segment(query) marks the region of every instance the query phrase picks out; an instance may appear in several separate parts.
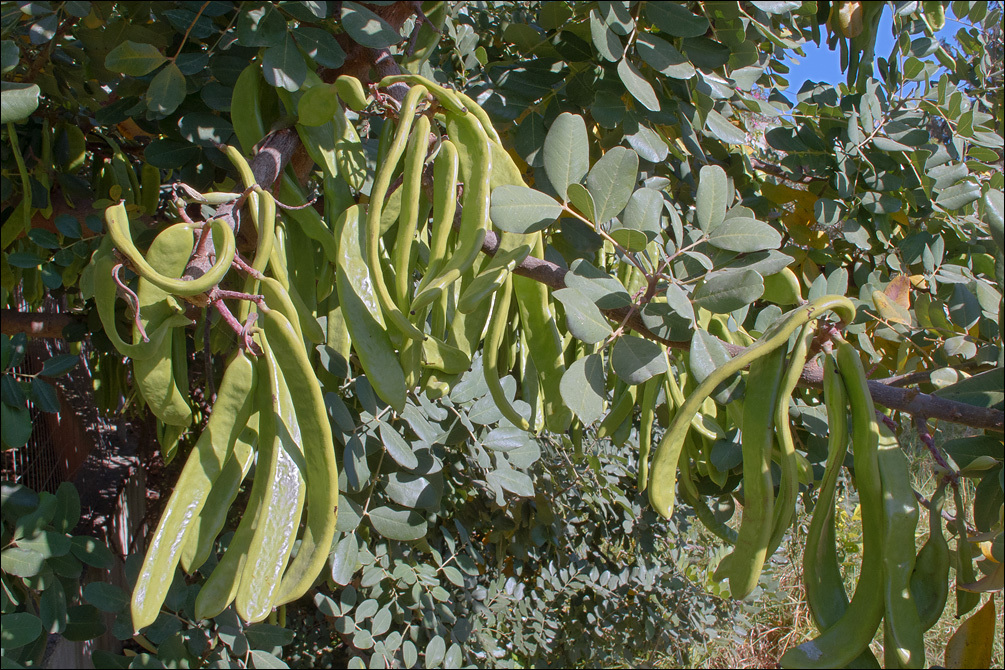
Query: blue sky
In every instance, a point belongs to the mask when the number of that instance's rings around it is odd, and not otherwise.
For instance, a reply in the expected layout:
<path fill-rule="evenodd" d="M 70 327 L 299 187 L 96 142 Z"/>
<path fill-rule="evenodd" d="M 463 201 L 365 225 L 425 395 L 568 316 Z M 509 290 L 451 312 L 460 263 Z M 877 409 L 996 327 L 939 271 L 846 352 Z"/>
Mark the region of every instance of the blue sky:
<path fill-rule="evenodd" d="M 818 48 L 811 40 L 804 47 L 806 58 L 795 57 L 800 63 L 789 62 L 790 72 L 786 76 L 789 81 L 789 87 L 786 92 L 790 94 L 790 99 L 794 99 L 794 94 L 798 92 L 805 81 L 809 80 L 834 84 L 845 81 L 847 77 L 840 72 L 840 47 L 836 47 L 834 51 L 830 51 L 826 44 L 826 27 L 821 25 L 821 31 L 824 35 Z M 883 10 L 875 51 L 877 57 L 888 57 L 893 47 L 894 39 L 892 32 L 892 11 Z M 946 26 L 936 33 L 937 37 L 947 39 L 951 44 L 955 44 L 954 35 L 962 25 L 947 15 Z"/>

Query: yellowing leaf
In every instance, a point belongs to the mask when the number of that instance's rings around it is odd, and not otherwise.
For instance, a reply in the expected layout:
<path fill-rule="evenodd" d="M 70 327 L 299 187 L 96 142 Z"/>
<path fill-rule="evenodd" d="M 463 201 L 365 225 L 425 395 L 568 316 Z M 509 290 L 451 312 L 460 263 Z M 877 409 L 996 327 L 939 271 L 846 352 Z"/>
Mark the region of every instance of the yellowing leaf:
<path fill-rule="evenodd" d="M 892 301 L 883 293 L 879 291 L 874 291 L 872 296 L 874 304 L 881 318 L 894 323 L 900 323 L 906 325 L 911 325 L 910 313 L 898 304 Z"/>
<path fill-rule="evenodd" d="M 911 283 L 916 289 L 923 290 L 927 290 L 928 286 L 927 280 L 924 275 L 911 275 L 909 279 Z"/>
<path fill-rule="evenodd" d="M 891 281 L 884 291 L 885 295 L 893 302 L 905 309 L 910 309 L 910 299 L 909 294 L 911 285 L 910 278 L 906 275 L 900 274 Z"/>
<path fill-rule="evenodd" d="M 960 626 L 947 643 L 945 650 L 944 665 L 948 668 L 990 668 L 996 621 L 994 600 L 989 598 L 986 604 Z"/>
<path fill-rule="evenodd" d="M 960 585 L 959 588 L 965 591 L 977 593 L 1000 591 L 1005 587 L 1005 565 L 998 564 L 995 571 L 975 582 Z"/>

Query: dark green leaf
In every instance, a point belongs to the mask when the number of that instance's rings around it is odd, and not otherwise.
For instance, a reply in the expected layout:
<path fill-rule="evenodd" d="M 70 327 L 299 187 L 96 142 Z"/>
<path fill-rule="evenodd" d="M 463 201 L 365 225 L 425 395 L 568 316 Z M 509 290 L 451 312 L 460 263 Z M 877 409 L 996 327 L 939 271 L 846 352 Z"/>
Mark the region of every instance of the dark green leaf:
<path fill-rule="evenodd" d="M 64 375 L 77 366 L 80 361 L 79 355 L 73 354 L 64 354 L 54 356 L 46 360 L 43 364 L 42 369 L 39 373 L 40 375 L 54 377 Z"/>
<path fill-rule="evenodd" d="M 613 332 L 610 324 L 593 301 L 578 291 L 572 288 L 565 288 L 554 292 L 553 296 L 565 306 L 567 325 L 574 337 L 588 344 L 595 344 L 602 341 Z"/>
<path fill-rule="evenodd" d="M 603 59 L 610 62 L 616 62 L 620 60 L 624 53 L 624 48 L 619 38 L 618 38 L 595 10 L 591 10 L 590 15 L 590 24 L 591 38 L 595 48 Z"/>
<path fill-rule="evenodd" d="M 285 89 L 292 92 L 297 91 L 307 78 L 307 66 L 302 55 L 296 45 L 292 35 L 286 33 L 279 45 L 270 47 L 264 52 L 262 64 L 264 78 L 272 86 Z"/>
<path fill-rule="evenodd" d="M 494 483 L 503 489 L 521 497 L 534 497 L 534 489 L 533 482 L 529 476 L 524 473 L 510 468 L 509 465 L 488 473 L 487 478 L 490 483 Z"/>
<path fill-rule="evenodd" d="M 958 402 L 984 407 L 993 407 L 1002 403 L 1005 398 L 1001 382 L 1002 376 L 1001 368 L 978 374 L 949 386 L 936 390 L 934 395 Z"/>
<path fill-rule="evenodd" d="M 105 67 L 111 71 L 133 76 L 143 76 L 152 72 L 169 60 L 153 44 L 137 43 L 129 40 L 125 40 L 109 52 L 105 59 Z"/>
<path fill-rule="evenodd" d="M 68 608 L 67 616 L 68 620 L 66 627 L 63 633 L 63 637 L 73 642 L 81 642 L 94 639 L 104 634 L 106 628 L 97 609 L 90 605 L 80 605 Z"/>
<path fill-rule="evenodd" d="M 45 557 L 38 552 L 16 547 L 9 547 L 0 552 L 0 562 L 3 572 L 26 578 L 33 577 L 39 573 L 45 561 Z"/>
<path fill-rule="evenodd" d="M 0 124 L 19 123 L 27 119 L 39 105 L 40 88 L 37 84 L 18 83 L 3 81 L 0 85 Z"/>
<path fill-rule="evenodd" d="M 719 166 L 709 165 L 702 168 L 699 177 L 699 182 L 695 200 L 696 206 L 696 223 L 702 231 L 709 233 L 714 227 L 719 225 L 724 219 L 727 208 L 733 199 L 733 194 L 728 191 L 728 181 L 725 173 Z"/>
<path fill-rule="evenodd" d="M 656 70 L 665 75 L 677 79 L 688 79 L 694 76 L 695 72 L 694 68 L 684 55 L 669 43 L 653 34 L 641 34 L 636 41 L 636 49 L 644 61 Z"/>
<path fill-rule="evenodd" d="M 726 45 L 705 37 L 686 38 L 683 43 L 683 49 L 689 60 L 697 67 L 704 70 L 712 70 L 721 67 L 729 62 L 731 51 Z"/>
<path fill-rule="evenodd" d="M 755 219 L 743 217 L 726 218 L 722 223 L 710 227 L 708 235 L 708 241 L 711 245 L 724 250 L 746 253 L 773 249 L 777 249 L 781 243 L 781 234 L 771 226 Z"/>
<path fill-rule="evenodd" d="M 56 557 L 66 555 L 71 549 L 70 539 L 64 534 L 49 530 L 41 530 L 29 538 L 24 538 L 17 541 L 18 548 L 28 551 L 36 552 L 45 558 Z"/>
<path fill-rule="evenodd" d="M 27 612 L 19 612 L 3 615 L 3 625 L 0 629 L 0 648 L 7 649 L 12 649 L 24 646 L 36 640 L 43 631 L 41 620 L 36 616 Z"/>
<path fill-rule="evenodd" d="M 185 77 L 177 65 L 172 62 L 167 64 L 153 79 L 145 95 L 147 108 L 159 115 L 165 116 L 174 112 L 184 99 L 186 94 L 186 84 Z"/>
<path fill-rule="evenodd" d="M 679 37 L 696 37 L 704 35 L 709 27 L 709 21 L 703 17 L 695 15 L 683 5 L 667 2 L 650 2 L 645 5 L 645 16 L 664 33 Z"/>
<path fill-rule="evenodd" d="M 691 343 L 689 362 L 689 370 L 694 376 L 696 383 L 700 383 L 731 358 L 722 341 L 709 333 L 699 329 L 694 332 Z M 743 381 L 738 373 L 715 388 L 712 395 L 719 404 L 726 404 L 735 398 L 743 389 Z"/>
<path fill-rule="evenodd" d="M 14 448 L 24 447 L 32 433 L 32 426 L 30 414 L 26 407 L 12 407 L 5 403 L 0 403 L 0 434 L 5 447 Z"/>
<path fill-rule="evenodd" d="M 714 110 L 710 110 L 706 118 L 706 129 L 715 137 L 728 144 L 737 145 L 745 145 L 747 142 L 747 136 L 745 132 L 733 124 L 727 119 L 719 113 Z"/>
<path fill-rule="evenodd" d="M 252 666 L 257 669 L 276 669 L 289 668 L 289 666 L 285 661 L 266 651 L 256 649 L 250 651 L 251 662 Z"/>
<path fill-rule="evenodd" d="M 67 621 L 67 604 L 65 591 L 60 580 L 54 579 L 41 594 L 39 604 L 39 613 L 44 630 L 49 633 L 61 633 L 65 628 Z"/>
<path fill-rule="evenodd" d="M 398 465 L 410 470 L 415 468 L 418 464 L 417 458 L 408 442 L 403 438 L 387 423 L 381 422 L 379 429 L 381 439 L 387 452 Z"/>
<path fill-rule="evenodd" d="M 345 60 L 345 53 L 332 34 L 322 29 L 309 26 L 299 26 L 293 31 L 293 35 L 300 48 L 317 64 L 326 68 L 338 68 L 342 66 Z"/>
<path fill-rule="evenodd" d="M 76 487 L 71 482 L 64 482 L 59 485 L 56 494 L 56 509 L 51 523 L 56 530 L 63 533 L 68 532 L 75 528 L 79 520 L 81 508 L 79 495 Z"/>
<path fill-rule="evenodd" d="M 102 582 L 92 582 L 85 586 L 83 594 L 85 600 L 101 611 L 112 613 L 117 613 L 125 610 L 129 603 L 129 595 L 116 585 Z"/>
<path fill-rule="evenodd" d="M 350 582 L 357 569 L 357 560 L 359 548 L 357 539 L 353 533 L 347 533 L 337 544 L 331 558 L 331 578 L 338 584 L 344 586 Z"/>
<path fill-rule="evenodd" d="M 436 635 L 428 643 L 425 650 L 425 667 L 432 668 L 439 666 L 443 661 L 446 649 L 446 644 L 442 636 Z"/>
<path fill-rule="evenodd" d="M 618 62 L 617 71 L 620 79 L 632 96 L 647 109 L 651 111 L 660 111 L 660 104 L 652 85 L 626 57 Z"/>
<path fill-rule="evenodd" d="M 71 549 L 73 555 L 88 565 L 104 569 L 111 569 L 115 563 L 115 559 L 111 552 L 105 544 L 94 538 L 83 536 L 73 537 Z"/>
<path fill-rule="evenodd" d="M 972 203 L 981 197 L 981 187 L 976 183 L 969 181 L 965 181 L 940 191 L 936 199 L 936 203 L 943 208 L 949 211 L 953 211 L 958 210 Z"/>
<path fill-rule="evenodd" d="M 638 176 L 638 155 L 633 151 L 624 147 L 613 147 L 592 168 L 586 180 L 587 186 L 593 198 L 597 210 L 596 214 L 598 222 L 605 222 L 618 215 L 625 207 L 634 191 Z"/>
<path fill-rule="evenodd" d="M 200 153 L 199 147 L 187 142 L 168 139 L 156 139 L 148 145 L 144 151 L 145 158 L 153 166 L 162 169 L 175 169 L 183 166 Z"/>
<path fill-rule="evenodd" d="M 272 47 L 280 44 L 287 33 L 287 24 L 285 19 L 272 3 L 266 3 L 250 10 L 239 12 L 237 24 L 237 36 L 239 44 L 250 47 Z"/>
<path fill-rule="evenodd" d="M 398 510 L 384 505 L 368 511 L 368 517 L 375 530 L 388 539 L 403 541 L 413 541 L 425 537 L 427 530 L 426 522 L 420 514 L 411 510 Z"/>
<path fill-rule="evenodd" d="M 281 647 L 291 643 L 294 638 L 294 632 L 288 629 L 275 625 L 264 623 L 257 623 L 245 628 L 244 633 L 253 649 L 271 650 L 276 647 Z"/>
<path fill-rule="evenodd" d="M 342 2 L 342 26 L 353 40 L 364 46 L 376 49 L 384 49 L 400 42 L 402 38 L 388 23 L 368 9 L 354 2 Z"/>

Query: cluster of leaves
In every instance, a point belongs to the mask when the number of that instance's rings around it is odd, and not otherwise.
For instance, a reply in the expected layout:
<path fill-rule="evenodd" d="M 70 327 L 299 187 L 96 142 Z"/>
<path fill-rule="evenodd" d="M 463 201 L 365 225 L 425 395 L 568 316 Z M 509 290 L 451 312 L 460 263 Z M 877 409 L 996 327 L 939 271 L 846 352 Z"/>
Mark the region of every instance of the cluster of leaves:
<path fill-rule="evenodd" d="M 0 19 L 4 75 L 4 102 L 2 278 L 4 303 L 15 285 L 34 307 L 45 293 L 65 293 L 72 307 L 86 309 L 89 290 L 79 275 L 103 226 L 95 212 L 124 196 L 154 216 L 161 181 L 181 181 L 198 190 L 232 189 L 219 143 L 235 143 L 234 84 L 250 62 L 262 68 L 261 114 L 268 124 L 294 125 L 324 178 L 348 181 L 312 140 L 328 132 L 307 118 L 316 108 L 285 104 L 340 67 L 355 48 L 389 49 L 402 68 L 462 88 L 487 110 L 532 188 L 502 187 L 492 194 L 492 222 L 504 231 L 548 231 L 547 260 L 570 270 L 554 299 L 572 359 L 561 394 L 582 425 L 570 435 L 525 436 L 503 419 L 482 382 L 479 360 L 445 398 L 414 395 L 400 416 L 384 407 L 359 371 L 321 349 L 318 370 L 341 451 L 339 522 L 328 587 L 314 596 L 321 622 L 370 663 L 593 663 L 639 658 L 650 648 L 676 654 L 720 624 L 726 612 L 691 584 L 706 586 L 704 574 L 686 558 L 693 538 L 682 509 L 672 523 L 659 522 L 633 488 L 638 433 L 631 420 L 613 443 L 590 440 L 616 390 L 668 370 L 659 346 L 637 337 L 618 337 L 602 311 L 633 306 L 651 333 L 693 346 L 674 368 L 700 380 L 728 355 L 720 339 L 706 332 L 714 318 L 731 331 L 763 332 L 787 304 L 829 293 L 850 295 L 860 314 L 848 331 L 882 378 L 927 372 L 920 389 L 981 407 L 1001 407 L 1003 247 L 989 222 L 1002 217 L 1002 122 L 999 6 L 978 2 L 884 4 L 851 27 L 828 26 L 827 2 L 658 2 L 423 3 L 442 33 L 411 19 L 398 31 L 377 14 L 389 3 L 4 3 Z M 154 625 L 146 638 L 164 659 L 228 657 L 247 663 L 251 649 L 272 653 L 279 642 L 243 643 L 231 614 L 210 625 L 191 622 L 192 584 L 177 588 L 167 606 L 190 623 Z M 1002 472 L 1000 435 L 987 434 L 943 445 L 954 466 L 980 479 L 971 519 L 1001 545 Z M 811 83 L 786 96 L 787 59 L 828 34 L 846 56 L 847 84 Z M 739 447 L 733 430 L 708 455 L 724 479 L 699 481 L 701 495 L 720 500 L 716 517 L 729 519 L 739 481 Z M 823 462 L 826 421 L 815 393 L 797 398 L 794 420 L 810 463 Z M 355 115 L 368 165 L 375 164 L 381 120 Z M 889 56 L 873 54 L 881 12 L 892 12 L 896 40 Z M 961 24 L 956 48 L 937 42 L 932 28 L 948 8 Z M 291 225 L 291 246 L 307 260 L 321 262 L 323 248 Z M 771 278 L 787 267 L 798 277 L 800 296 L 772 294 Z M 509 359 L 522 374 L 528 357 L 513 340 Z M 512 399 L 523 381 L 507 375 L 502 384 Z M 299 285 L 310 301 L 324 287 Z M 6 442 L 9 383 L 3 380 Z M 349 184 L 365 199 L 369 182 Z"/>
<path fill-rule="evenodd" d="M 364 377 L 356 377 L 351 393 L 328 395 L 329 410 L 344 448 L 338 535 L 330 561 L 332 593 L 317 593 L 315 603 L 335 632 L 361 654 L 411 667 L 420 656 L 427 667 L 473 661 L 487 665 L 516 660 L 522 663 L 568 663 L 640 658 L 653 651 L 683 655 L 690 644 L 721 624 L 726 613 L 701 587 L 687 581 L 677 566 L 685 563 L 694 534 L 683 517 L 672 525 L 659 519 L 632 489 L 636 463 L 608 442 L 583 459 L 569 440 L 535 439 L 506 422 L 492 402 L 477 359 L 471 371 L 438 404 L 409 400 L 398 427 L 386 421 L 388 408 L 375 399 Z M 665 547 L 663 538 L 674 534 L 677 542 Z"/>
<path fill-rule="evenodd" d="M 28 374 L 15 371 L 25 359 L 28 338 L 21 333 L 12 337 L 5 334 L 0 335 L 0 381 L 2 428 L 0 434 L 4 450 L 23 447 L 29 440 L 32 430 L 32 422 L 29 404 L 41 412 L 56 413 L 61 409 L 57 392 L 52 382 L 45 380 L 66 375 L 79 363 L 79 356 L 71 354 L 61 354 L 47 359 L 37 374 Z"/>
<path fill-rule="evenodd" d="M 94 581 L 81 591 L 81 577 L 87 565 L 105 572 L 114 566 L 114 556 L 105 544 L 89 536 L 75 536 L 70 533 L 77 526 L 80 516 L 80 501 L 76 488 L 70 483 L 62 483 L 55 494 L 45 492 L 37 493 L 19 484 L 3 483 L 0 487 L 2 502 L 2 534 L 0 556 L 2 591 L 0 595 L 0 611 L 3 615 L 3 628 L 0 634 L 0 649 L 5 667 L 31 667 L 39 664 L 46 650 L 49 634 L 59 634 L 71 641 L 91 640 L 106 631 L 99 615 L 99 603 L 112 585 Z"/>

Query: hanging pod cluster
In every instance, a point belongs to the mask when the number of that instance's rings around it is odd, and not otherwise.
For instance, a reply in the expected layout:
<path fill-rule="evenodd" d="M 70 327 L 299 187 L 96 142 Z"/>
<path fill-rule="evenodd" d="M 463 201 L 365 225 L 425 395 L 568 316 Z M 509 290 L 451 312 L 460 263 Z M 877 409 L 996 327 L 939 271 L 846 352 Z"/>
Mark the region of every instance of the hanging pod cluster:
<path fill-rule="evenodd" d="M 827 463 L 807 537 L 803 566 L 806 597 L 820 635 L 786 652 L 781 659 L 782 667 L 879 667 L 869 647 L 882 622 L 884 629 L 884 659 L 886 667 L 925 668 L 924 633 L 939 620 L 947 601 L 950 552 L 943 533 L 941 515 L 946 483 L 940 484 L 932 501 L 929 538 L 918 553 L 915 549 L 915 533 L 919 517 L 918 505 L 911 486 L 908 462 L 890 428 L 877 417 L 859 354 L 849 343 L 841 341 L 834 356 L 825 357 L 824 393 L 830 431 Z M 847 429 L 849 413 L 851 421 L 851 445 L 862 520 L 862 563 L 858 582 L 850 602 L 845 591 L 835 543 L 835 487 L 848 447 L 849 435 Z"/>
<path fill-rule="evenodd" d="M 377 395 L 399 412 L 404 408 L 406 393 L 414 388 L 434 399 L 446 395 L 469 367 L 482 340 L 484 378 L 495 404 L 506 419 L 522 429 L 567 430 L 572 418 L 558 388 L 565 370 L 562 335 L 545 285 L 512 274 L 515 268 L 532 253 L 543 256 L 544 242 L 540 232 L 525 234 L 500 232 L 498 251 L 490 257 L 479 254 L 490 228 L 490 195 L 499 185 L 524 185 L 521 172 L 503 147 L 485 112 L 467 95 L 444 88 L 418 75 L 396 75 L 380 81 L 379 88 L 402 83 L 410 86 L 397 113 L 397 123 L 385 122 L 378 152 L 378 167 L 365 211 L 355 205 L 343 211 L 334 228 L 339 252 L 335 281 L 349 342 Z M 537 403 L 521 413 L 512 395 L 506 393 L 500 378 L 515 365 L 518 354 L 524 357 L 520 368 L 537 374 L 523 374 L 522 386 Z M 424 175 L 432 174 L 432 191 L 423 189 Z M 401 187 L 391 193 L 391 184 L 400 179 Z M 461 206 L 458 225 L 454 226 L 459 202 Z M 397 202 L 397 217 L 388 217 Z"/>
<path fill-rule="evenodd" d="M 207 560 L 243 480 L 256 463 L 250 501 L 225 554 L 198 595 L 196 611 L 199 618 L 213 617 L 233 602 L 243 620 L 262 621 L 275 607 L 299 598 L 311 587 L 326 562 L 334 535 L 338 500 L 337 473 L 331 429 L 304 337 L 323 338 L 313 317 L 292 293 L 285 265 L 277 255 L 276 205 L 272 195 L 255 185 L 251 169 L 239 151 L 226 148 L 244 183 L 244 193 L 198 195 L 198 202 L 217 204 L 243 198 L 259 235 L 252 263 L 236 263 L 234 231 L 221 218 L 202 225 L 188 222 L 172 225 L 159 234 L 144 254 L 133 243 L 127 212 L 122 202 L 105 211 L 109 233 L 95 257 L 95 299 L 106 333 L 121 354 L 131 358 L 137 387 L 153 413 L 177 438 L 193 420 L 188 394 L 185 302 L 214 307 L 225 298 L 244 298 L 239 312 L 243 325 L 228 312 L 230 324 L 242 337 L 242 347 L 228 360 L 207 424 L 189 455 L 150 542 L 134 588 L 131 606 L 134 629 L 142 629 L 156 620 L 178 565 L 191 574 Z M 211 268 L 195 280 L 182 277 L 196 247 L 211 233 L 216 255 Z M 114 305 L 120 288 L 130 298 L 136 314 L 132 343 L 118 334 Z M 220 290 L 219 284 L 234 265 L 247 271 L 243 293 Z M 122 264 L 138 274 L 138 291 L 130 292 L 116 275 Z M 299 534 L 299 550 L 292 555 Z"/>
<path fill-rule="evenodd" d="M 829 429 L 827 462 L 807 536 L 803 565 L 804 586 L 811 613 L 821 635 L 787 651 L 780 660 L 783 667 L 880 667 L 868 646 L 883 624 L 886 667 L 925 667 L 923 634 L 937 622 L 946 604 L 951 554 L 943 532 L 941 515 L 946 483 L 941 483 L 932 500 L 929 540 L 916 553 L 915 536 L 919 513 L 905 457 L 893 432 L 877 416 L 859 354 L 847 341 L 839 340 L 835 353 L 824 356 L 824 396 Z M 855 318 L 854 305 L 844 296 L 824 296 L 783 314 L 759 339 L 743 341 L 743 328 L 731 334 L 713 317 L 709 330 L 748 346 L 742 353 L 717 368 L 688 393 L 686 375 L 675 376 L 668 360 L 665 377 L 648 380 L 642 391 L 645 398 L 655 398 L 662 380 L 672 418 L 649 463 L 653 418 L 644 401 L 640 430 L 639 490 L 647 489 L 654 508 L 668 519 L 673 512 L 677 487 L 705 526 L 734 547 L 716 569 L 715 578 L 728 581 L 732 597 L 746 598 L 756 587 L 765 562 L 781 544 L 795 514 L 799 484 L 814 482 L 808 463 L 795 449 L 789 418 L 790 400 L 811 351 L 817 319 L 831 311 L 847 324 Z M 716 517 L 698 490 L 697 479 L 706 476 L 723 488 L 729 473 L 719 471 L 709 453 L 711 444 L 726 437 L 717 420 L 717 403 L 707 402 L 748 364 L 745 398 L 731 399 L 725 409 L 741 432 L 743 512 L 737 531 Z M 850 601 L 845 590 L 837 552 L 834 514 L 838 476 L 851 443 L 856 485 L 862 512 L 863 552 L 860 577 Z M 773 461 L 780 467 L 776 494 L 772 473 Z"/>

